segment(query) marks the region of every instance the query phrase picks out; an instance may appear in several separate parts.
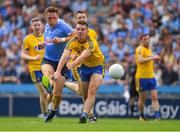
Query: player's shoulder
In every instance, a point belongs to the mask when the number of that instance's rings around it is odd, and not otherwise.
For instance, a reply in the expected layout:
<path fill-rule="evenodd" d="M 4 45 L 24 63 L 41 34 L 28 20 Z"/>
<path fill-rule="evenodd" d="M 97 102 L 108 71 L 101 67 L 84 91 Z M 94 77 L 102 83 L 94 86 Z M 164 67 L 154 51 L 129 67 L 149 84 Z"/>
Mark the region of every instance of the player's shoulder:
<path fill-rule="evenodd" d="M 88 36 L 88 41 L 96 42 L 96 40 L 93 36 L 89 35 Z"/>
<path fill-rule="evenodd" d="M 136 49 L 136 51 L 140 51 L 144 49 L 143 48 L 140 44 Z"/>
<path fill-rule="evenodd" d="M 88 34 L 96 39 L 97 38 L 97 34 L 95 30 L 90 28 L 88 28 Z"/>
<path fill-rule="evenodd" d="M 58 19 L 58 21 L 57 25 L 60 26 L 69 26 L 67 22 L 63 19 Z"/>
<path fill-rule="evenodd" d="M 27 40 L 25 41 L 29 40 L 33 38 L 33 34 L 31 34 L 33 33 L 29 34 L 26 36 L 25 36 L 24 40 Z"/>
<path fill-rule="evenodd" d="M 77 40 L 77 36 L 75 36 L 71 38 L 68 43 L 72 43 L 76 41 Z"/>
<path fill-rule="evenodd" d="M 97 47 L 98 46 L 98 42 L 97 41 L 94 37 L 90 36 L 88 36 L 88 42 L 91 46 L 95 47 L 93 46 Z"/>
<path fill-rule="evenodd" d="M 89 32 L 96 33 L 96 31 L 94 29 L 90 28 L 88 28 L 88 30 Z"/>
<path fill-rule="evenodd" d="M 74 43 L 76 42 L 77 38 L 75 35 L 74 37 L 73 37 L 68 41 L 67 46 L 68 47 L 71 45 L 76 45 Z"/>

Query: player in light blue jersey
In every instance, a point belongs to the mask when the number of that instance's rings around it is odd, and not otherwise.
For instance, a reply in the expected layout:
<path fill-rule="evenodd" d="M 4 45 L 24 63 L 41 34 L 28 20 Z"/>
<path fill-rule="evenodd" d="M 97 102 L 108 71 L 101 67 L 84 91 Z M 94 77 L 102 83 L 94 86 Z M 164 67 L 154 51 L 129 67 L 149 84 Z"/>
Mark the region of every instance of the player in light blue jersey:
<path fill-rule="evenodd" d="M 53 6 L 51 6 L 46 9 L 45 13 L 47 21 L 47 23 L 45 26 L 44 38 L 45 44 L 45 52 L 44 57 L 42 63 L 42 69 L 43 75 L 49 78 L 50 82 L 53 87 L 53 88 L 52 109 L 49 114 L 45 120 L 46 123 L 48 120 L 53 118 L 55 114 L 55 112 L 61 100 L 62 93 L 62 89 L 64 84 L 65 78 L 64 80 L 62 79 L 53 79 L 53 75 L 57 68 L 58 63 L 60 59 L 66 45 L 66 43 L 71 37 L 72 34 L 73 36 L 73 30 L 68 24 L 63 21 L 65 20 L 59 19 L 58 12 L 59 14 L 59 9 Z M 61 74 L 65 77 L 67 77 L 67 70 L 66 66 L 64 66 L 62 71 Z M 48 99 L 51 100 L 51 98 Z"/>

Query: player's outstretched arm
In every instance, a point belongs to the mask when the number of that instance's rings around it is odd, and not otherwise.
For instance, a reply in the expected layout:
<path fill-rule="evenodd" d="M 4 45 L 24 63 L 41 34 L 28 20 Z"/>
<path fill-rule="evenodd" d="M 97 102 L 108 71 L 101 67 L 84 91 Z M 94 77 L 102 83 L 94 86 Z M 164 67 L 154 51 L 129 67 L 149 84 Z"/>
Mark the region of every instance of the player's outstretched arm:
<path fill-rule="evenodd" d="M 76 66 L 81 63 L 93 53 L 88 49 L 87 49 L 83 50 L 83 51 L 80 56 L 75 59 L 68 67 L 68 69 L 72 69 L 71 68 Z"/>
<path fill-rule="evenodd" d="M 53 43 L 58 44 L 63 42 L 67 42 L 73 38 L 76 34 L 75 30 L 74 33 L 73 31 L 70 35 L 69 33 L 69 36 L 62 38 L 58 37 L 54 37 L 53 39 Z"/>
<path fill-rule="evenodd" d="M 41 56 L 39 55 L 34 56 L 30 56 L 28 53 L 28 51 L 24 50 L 22 50 L 21 53 L 21 58 L 26 60 L 31 61 L 40 60 L 41 58 Z"/>
<path fill-rule="evenodd" d="M 58 66 L 56 72 L 54 73 L 54 77 L 55 79 L 60 77 L 61 75 L 60 74 L 62 69 L 66 63 L 68 58 L 69 58 L 70 54 L 70 50 L 66 49 L 65 49 L 58 64 Z"/>
<path fill-rule="evenodd" d="M 150 56 L 146 58 L 144 57 L 140 54 L 138 54 L 138 61 L 141 63 L 147 62 L 153 60 L 159 60 L 161 58 L 159 57 L 161 56 L 157 55 Z"/>

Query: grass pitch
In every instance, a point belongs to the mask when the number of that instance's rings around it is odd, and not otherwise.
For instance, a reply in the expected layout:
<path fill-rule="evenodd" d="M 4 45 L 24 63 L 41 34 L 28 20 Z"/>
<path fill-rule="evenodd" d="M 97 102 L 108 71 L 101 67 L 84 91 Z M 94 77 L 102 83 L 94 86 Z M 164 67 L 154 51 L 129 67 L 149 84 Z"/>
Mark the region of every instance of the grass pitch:
<path fill-rule="evenodd" d="M 79 131 L 129 131 L 176 131 L 180 131 L 180 121 L 178 120 L 163 120 L 159 121 L 149 120 L 145 122 L 142 122 L 137 119 L 132 119 L 112 118 L 98 118 L 98 122 L 94 123 L 78 124 L 78 118 L 69 118 L 59 117 L 55 118 L 52 122 L 44 123 L 43 120 L 36 117 L 0 117 L 0 131 Z"/>

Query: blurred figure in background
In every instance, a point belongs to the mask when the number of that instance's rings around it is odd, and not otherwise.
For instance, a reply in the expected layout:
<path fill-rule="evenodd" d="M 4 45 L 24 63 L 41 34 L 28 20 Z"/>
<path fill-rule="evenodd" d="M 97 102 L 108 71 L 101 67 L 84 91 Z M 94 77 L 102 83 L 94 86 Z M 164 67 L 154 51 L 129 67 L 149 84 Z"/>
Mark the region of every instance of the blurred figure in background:
<path fill-rule="evenodd" d="M 129 89 L 130 97 L 129 102 L 130 114 L 133 116 L 135 106 L 135 102 L 138 98 L 138 93 L 136 89 L 135 80 L 136 69 L 137 69 L 135 64 L 135 60 L 132 62 L 134 62 L 129 68 L 129 73 L 128 71 L 129 75 L 129 79 L 128 77 L 129 85 Z"/>

